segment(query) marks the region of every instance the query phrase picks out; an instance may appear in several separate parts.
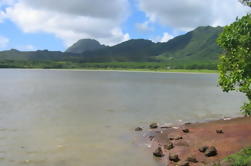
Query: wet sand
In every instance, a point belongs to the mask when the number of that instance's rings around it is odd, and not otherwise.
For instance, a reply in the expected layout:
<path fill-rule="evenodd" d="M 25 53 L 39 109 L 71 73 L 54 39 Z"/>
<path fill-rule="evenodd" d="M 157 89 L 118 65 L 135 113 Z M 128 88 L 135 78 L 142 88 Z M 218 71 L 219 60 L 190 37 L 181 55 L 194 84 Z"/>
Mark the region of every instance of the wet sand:
<path fill-rule="evenodd" d="M 170 165 L 179 165 L 189 157 L 197 158 L 195 159 L 199 162 L 195 163 L 190 162 L 189 165 L 195 165 L 193 166 L 210 164 L 219 161 L 229 155 L 239 151 L 243 148 L 251 145 L 251 117 L 246 117 L 244 118 L 239 118 L 220 120 L 202 123 L 186 124 L 176 127 L 173 126 L 171 127 L 155 129 L 149 132 L 147 136 L 151 141 L 151 149 L 153 153 L 159 146 L 163 151 L 164 157 L 160 158 L 163 163 Z M 198 149 L 203 146 L 214 146 L 217 150 L 217 155 L 210 157 L 206 157 L 204 153 L 200 152 Z M 169 160 L 169 153 L 173 154 L 177 154 L 179 158 L 179 162 L 173 162 Z M 170 150 L 165 149 L 164 146 L 171 142 L 174 146 L 174 148 Z M 183 129 L 189 129 L 188 133 L 183 132 Z M 217 133 L 216 130 L 222 130 L 224 133 Z M 176 140 L 174 139 L 178 137 L 182 137 L 182 139 Z"/>

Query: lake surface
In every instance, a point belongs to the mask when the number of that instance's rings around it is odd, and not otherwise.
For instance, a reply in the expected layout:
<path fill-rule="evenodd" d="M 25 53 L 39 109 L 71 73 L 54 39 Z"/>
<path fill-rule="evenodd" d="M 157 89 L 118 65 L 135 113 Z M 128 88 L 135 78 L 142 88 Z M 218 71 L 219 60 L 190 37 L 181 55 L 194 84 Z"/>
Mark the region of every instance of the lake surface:
<path fill-rule="evenodd" d="M 239 108 L 245 100 L 243 95 L 235 93 L 227 94 L 222 92 L 217 86 L 217 74 L 194 74 L 160 73 L 130 72 L 97 71 L 28 70 L 1 69 L 0 74 L 0 166 L 18 166 L 22 165 L 37 166 L 134 166 L 158 166 L 162 164 L 152 158 L 151 154 L 143 144 L 138 142 L 137 135 L 134 131 L 135 127 L 140 126 L 147 127 L 150 122 L 171 123 L 177 123 L 189 121 L 199 121 L 222 118 L 224 116 L 239 116 Z"/>

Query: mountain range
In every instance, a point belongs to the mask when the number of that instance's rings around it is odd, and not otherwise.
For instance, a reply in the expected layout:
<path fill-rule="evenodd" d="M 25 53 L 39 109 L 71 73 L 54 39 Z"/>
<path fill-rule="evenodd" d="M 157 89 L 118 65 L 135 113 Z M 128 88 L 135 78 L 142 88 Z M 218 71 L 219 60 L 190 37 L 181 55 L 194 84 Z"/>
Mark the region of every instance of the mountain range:
<path fill-rule="evenodd" d="M 188 64 L 216 64 L 218 57 L 223 51 L 216 43 L 216 39 L 223 30 L 223 27 L 217 27 L 206 26 L 202 27 L 199 27 L 183 35 L 178 36 L 164 43 L 155 43 L 149 40 L 141 39 L 134 39 L 123 42 L 114 46 L 109 46 L 101 45 L 98 41 L 91 39 L 84 39 L 80 40 L 64 51 L 66 52 L 44 50 L 32 51 L 19 51 L 14 49 L 0 52 L 0 64 L 7 61 L 16 62 L 21 61 L 26 63 L 31 62 L 60 62 L 85 63 L 104 63 L 127 62 L 143 62 L 166 63 L 175 65 Z"/>

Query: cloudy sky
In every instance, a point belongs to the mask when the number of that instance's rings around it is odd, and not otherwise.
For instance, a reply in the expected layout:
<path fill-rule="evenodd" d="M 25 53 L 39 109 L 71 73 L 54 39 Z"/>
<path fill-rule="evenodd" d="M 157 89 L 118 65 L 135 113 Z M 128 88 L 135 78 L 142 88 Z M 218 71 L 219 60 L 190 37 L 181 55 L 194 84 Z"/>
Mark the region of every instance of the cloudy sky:
<path fill-rule="evenodd" d="M 163 42 L 167 41 L 175 36 L 182 34 L 199 26 L 223 26 L 229 24 L 235 20 L 237 16 L 240 17 L 251 11 L 250 8 L 242 6 L 237 0 L 145 0 L 0 0 L 0 50 L 4 50 L 12 48 L 23 50 L 48 49 L 51 50 L 63 50 L 78 40 L 84 38 L 90 38 L 95 39 L 106 45 L 113 45 L 129 39 L 140 38 L 149 39 L 155 42 Z"/>

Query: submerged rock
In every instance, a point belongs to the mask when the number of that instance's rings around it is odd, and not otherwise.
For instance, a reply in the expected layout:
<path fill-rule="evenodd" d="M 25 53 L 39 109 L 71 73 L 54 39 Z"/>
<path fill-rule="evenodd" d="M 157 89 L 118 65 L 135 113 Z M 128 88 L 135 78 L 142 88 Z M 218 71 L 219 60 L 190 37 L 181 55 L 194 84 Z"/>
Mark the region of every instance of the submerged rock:
<path fill-rule="evenodd" d="M 140 131 L 144 130 L 140 127 L 138 127 L 134 129 L 136 130 L 134 131 Z"/>
<path fill-rule="evenodd" d="M 199 151 L 203 153 L 208 149 L 208 146 L 203 146 L 199 148 Z"/>
<path fill-rule="evenodd" d="M 161 147 L 158 147 L 153 153 L 154 156 L 157 157 L 163 157 L 164 155 L 164 154 Z"/>
<path fill-rule="evenodd" d="M 213 146 L 209 147 L 205 152 L 205 156 L 209 157 L 214 156 L 218 155 L 217 154 L 217 151 L 215 147 Z"/>
<path fill-rule="evenodd" d="M 180 160 L 178 155 L 176 154 L 171 154 L 170 152 L 169 156 L 169 160 L 174 162 L 178 162 Z"/>
<path fill-rule="evenodd" d="M 158 128 L 158 124 L 156 123 L 152 123 L 152 125 L 151 123 L 149 127 L 152 129 L 154 129 Z"/>

